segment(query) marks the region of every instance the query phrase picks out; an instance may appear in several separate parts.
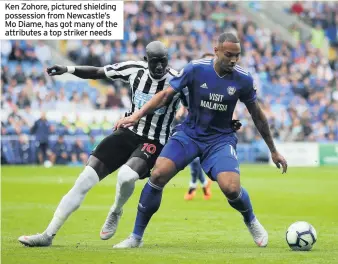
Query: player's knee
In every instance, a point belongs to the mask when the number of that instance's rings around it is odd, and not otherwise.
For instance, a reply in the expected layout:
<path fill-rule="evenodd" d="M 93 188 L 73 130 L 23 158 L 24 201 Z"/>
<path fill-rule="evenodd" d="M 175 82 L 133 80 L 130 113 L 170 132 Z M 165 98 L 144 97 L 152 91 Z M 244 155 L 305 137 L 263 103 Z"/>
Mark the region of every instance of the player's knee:
<path fill-rule="evenodd" d="M 135 183 L 139 178 L 139 174 L 128 166 L 127 165 L 123 165 L 120 169 L 118 173 L 117 180 L 120 185 L 131 184 Z"/>
<path fill-rule="evenodd" d="M 227 198 L 231 200 L 235 199 L 239 196 L 240 192 L 240 186 L 234 183 L 232 183 L 227 186 L 223 188 L 222 189 L 223 192 Z"/>
<path fill-rule="evenodd" d="M 157 159 L 154 169 L 152 170 L 150 179 L 152 183 L 160 187 L 164 187 L 177 172 L 175 165 L 171 160 L 164 158 L 161 157 Z"/>
<path fill-rule="evenodd" d="M 218 176 L 218 183 L 221 189 L 227 198 L 232 200 L 233 199 L 237 198 L 239 196 L 241 189 L 239 177 L 239 175 L 234 173 L 223 173 L 219 175 Z"/>
<path fill-rule="evenodd" d="M 93 168 L 96 172 L 100 180 L 101 180 L 106 177 L 106 176 L 110 174 L 109 170 L 108 169 L 104 163 L 102 162 L 96 157 L 92 155 L 90 155 L 87 162 L 86 166 L 89 166 Z"/>
<path fill-rule="evenodd" d="M 88 166 L 86 166 L 84 170 L 79 176 L 75 182 L 75 183 L 72 189 L 79 193 L 86 193 L 94 186 L 98 183 L 99 179 L 95 171 L 92 167 Z"/>
<path fill-rule="evenodd" d="M 163 168 L 154 168 L 151 174 L 151 175 L 150 179 L 152 183 L 160 187 L 164 187 L 167 183 L 169 181 L 166 176 L 166 170 Z"/>

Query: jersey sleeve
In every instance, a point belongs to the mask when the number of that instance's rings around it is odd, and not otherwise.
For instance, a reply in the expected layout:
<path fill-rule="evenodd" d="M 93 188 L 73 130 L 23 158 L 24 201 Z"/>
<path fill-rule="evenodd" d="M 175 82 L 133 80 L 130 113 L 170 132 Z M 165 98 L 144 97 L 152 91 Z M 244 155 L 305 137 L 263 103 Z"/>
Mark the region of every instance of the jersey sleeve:
<path fill-rule="evenodd" d="M 192 80 L 193 71 L 193 67 L 192 63 L 190 63 L 182 69 L 178 74 L 171 79 L 169 83 L 172 88 L 177 92 L 181 92 L 183 89 L 191 84 Z"/>
<path fill-rule="evenodd" d="M 112 65 L 108 65 L 104 66 L 104 70 L 106 77 L 111 79 L 114 80 L 120 80 L 124 82 L 128 82 L 129 80 L 130 75 L 131 75 L 141 69 L 147 69 L 147 63 L 142 61 L 127 61 L 125 62 L 117 63 Z"/>
<path fill-rule="evenodd" d="M 257 88 L 254 80 L 251 75 L 249 75 L 246 81 L 243 85 L 244 86 L 241 90 L 239 98 L 241 102 L 242 102 L 245 104 L 253 102 L 257 99 L 257 91 L 256 93 Z"/>

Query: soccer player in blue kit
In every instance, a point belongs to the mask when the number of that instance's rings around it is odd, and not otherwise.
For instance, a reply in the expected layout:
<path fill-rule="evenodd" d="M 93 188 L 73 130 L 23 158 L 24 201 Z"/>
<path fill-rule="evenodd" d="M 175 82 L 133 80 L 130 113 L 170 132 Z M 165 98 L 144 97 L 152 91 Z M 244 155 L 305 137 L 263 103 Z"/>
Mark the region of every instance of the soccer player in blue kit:
<path fill-rule="evenodd" d="M 183 88 L 188 87 L 189 94 L 186 94 L 189 105 L 189 111 L 188 116 L 179 128 L 168 141 L 157 160 L 149 180 L 143 188 L 138 205 L 138 210 L 133 232 L 127 239 L 114 246 L 114 248 L 129 248 L 140 247 L 143 243 L 142 238 L 145 230 L 153 214 L 159 209 L 161 201 L 163 188 L 175 175 L 197 157 L 200 157 L 202 168 L 211 179 L 216 181 L 232 207 L 241 213 L 245 223 L 256 244 L 260 247 L 268 246 L 268 233 L 260 223 L 254 213 L 248 193 L 240 184 L 240 175 L 239 164 L 236 154 L 237 136 L 231 128 L 231 122 L 234 110 L 238 100 L 245 104 L 257 128 L 270 150 L 272 159 L 278 168 L 282 166 L 284 174 L 287 170 L 287 163 L 283 156 L 276 149 L 267 120 L 257 100 L 256 89 L 253 79 L 249 73 L 242 68 L 236 65 L 241 52 L 239 40 L 235 34 L 227 32 L 220 35 L 214 49 L 215 53 L 215 59 L 204 59 L 192 61 L 175 77 L 171 80 L 168 88 L 157 94 L 138 111 L 132 115 L 117 122 L 116 127 L 127 127 L 133 125 L 142 117 L 161 107 L 165 107 L 167 102 L 177 93 L 181 92 Z"/>

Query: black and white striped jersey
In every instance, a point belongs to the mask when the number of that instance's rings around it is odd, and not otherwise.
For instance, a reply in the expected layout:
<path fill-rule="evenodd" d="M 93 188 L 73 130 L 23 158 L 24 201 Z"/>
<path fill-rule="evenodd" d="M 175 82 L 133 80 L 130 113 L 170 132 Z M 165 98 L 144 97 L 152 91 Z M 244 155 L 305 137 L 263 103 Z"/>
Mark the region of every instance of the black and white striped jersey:
<path fill-rule="evenodd" d="M 148 66 L 145 61 L 127 61 L 125 62 L 117 63 L 113 65 L 108 65 L 104 66 L 104 70 L 107 77 L 113 80 L 120 80 L 129 84 L 132 95 L 132 103 L 131 108 L 126 115 L 130 115 L 141 108 L 146 103 L 156 94 L 169 86 L 169 82 L 177 73 L 175 70 L 169 69 L 168 73 L 159 80 L 152 78 L 149 72 Z M 157 140 L 162 144 L 166 143 L 171 133 L 172 127 L 172 123 L 175 117 L 176 111 L 179 106 L 180 99 L 184 95 L 184 91 L 180 94 L 176 94 L 173 99 L 168 105 L 156 110 L 154 113 L 141 118 L 136 126 L 129 128 L 135 133 L 153 140 Z M 187 106 L 186 96 L 183 97 L 182 103 Z"/>

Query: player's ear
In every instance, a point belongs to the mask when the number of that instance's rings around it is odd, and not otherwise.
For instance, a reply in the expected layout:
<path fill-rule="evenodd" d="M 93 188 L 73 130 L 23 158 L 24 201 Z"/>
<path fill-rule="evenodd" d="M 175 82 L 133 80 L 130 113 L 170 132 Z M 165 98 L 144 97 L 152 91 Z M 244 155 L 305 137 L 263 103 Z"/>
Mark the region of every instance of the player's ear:
<path fill-rule="evenodd" d="M 144 61 L 148 62 L 147 56 L 144 56 Z"/>

